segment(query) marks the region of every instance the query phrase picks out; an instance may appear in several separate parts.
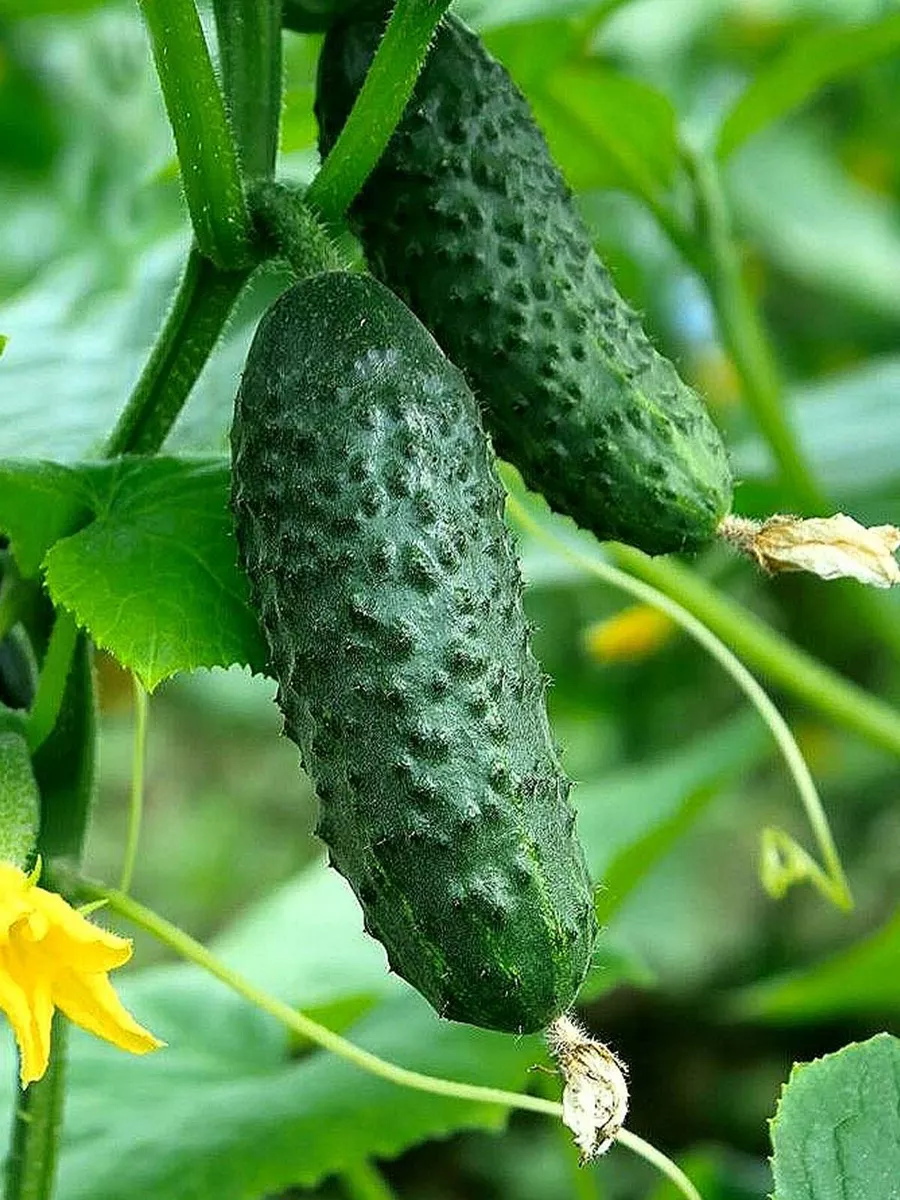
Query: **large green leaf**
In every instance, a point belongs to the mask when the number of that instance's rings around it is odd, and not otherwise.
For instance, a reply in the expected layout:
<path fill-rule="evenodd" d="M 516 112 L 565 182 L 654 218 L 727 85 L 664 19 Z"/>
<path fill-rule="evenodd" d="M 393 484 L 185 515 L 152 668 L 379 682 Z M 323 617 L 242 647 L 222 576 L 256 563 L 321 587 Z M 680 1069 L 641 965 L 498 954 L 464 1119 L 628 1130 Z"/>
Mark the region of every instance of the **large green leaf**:
<path fill-rule="evenodd" d="M 87 464 L 82 471 L 54 463 L 31 460 L 0 460 L 0 531 L 8 537 L 18 569 L 25 578 L 33 578 L 39 573 L 44 556 L 56 541 L 82 527 L 101 506 L 109 467 Z"/>
<path fill-rule="evenodd" d="M 873 934 L 823 961 L 751 985 L 736 993 L 726 1005 L 728 1012 L 741 1019 L 759 1020 L 785 1024 L 853 1017 L 882 1016 L 887 1013 L 900 1011 L 900 909 L 886 924 Z"/>
<path fill-rule="evenodd" d="M 548 75 L 542 85 L 529 92 L 537 119 L 570 185 L 577 191 L 614 187 L 644 196 L 655 196 L 671 187 L 677 163 L 676 115 L 667 97 L 646 84 L 588 61 L 566 67 Z"/>
<path fill-rule="evenodd" d="M 99 645 L 109 650 L 150 689 L 179 670 L 239 663 L 261 670 L 266 655 L 258 623 L 249 603 L 246 579 L 237 567 L 233 526 L 228 506 L 229 472 L 225 460 L 126 459 L 71 467 L 32 461 L 0 464 L 0 528 L 10 535 L 13 551 L 28 574 L 41 565 L 53 601 L 71 610 Z"/>
<path fill-rule="evenodd" d="M 718 156 L 725 159 L 756 133 L 801 104 L 830 81 L 857 70 L 877 59 L 891 55 L 900 45 L 900 13 L 884 16 L 881 21 L 854 28 L 842 26 L 821 29 L 793 41 L 786 51 L 755 78 L 727 115 L 720 130 L 716 149 Z"/>
<path fill-rule="evenodd" d="M 774 1200 L 896 1200 L 900 1186 L 900 1041 L 884 1033 L 860 1044 L 853 1044 L 813 1062 L 795 1067 L 783 1092 L 772 1126 Z"/>

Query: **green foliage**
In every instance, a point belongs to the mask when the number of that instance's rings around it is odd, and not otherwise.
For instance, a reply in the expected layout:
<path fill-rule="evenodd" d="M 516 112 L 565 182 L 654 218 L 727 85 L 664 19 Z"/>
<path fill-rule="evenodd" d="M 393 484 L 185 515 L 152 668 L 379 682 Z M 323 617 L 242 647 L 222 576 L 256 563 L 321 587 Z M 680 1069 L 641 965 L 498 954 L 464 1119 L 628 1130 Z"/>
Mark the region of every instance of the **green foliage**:
<path fill-rule="evenodd" d="M 501 1129 L 507 1117 L 500 1107 L 424 1095 L 378 1080 L 320 1050 L 292 1046 L 280 1028 L 195 968 L 166 966 L 136 974 L 121 990 L 125 1003 L 170 1044 L 167 1049 L 146 1060 L 131 1059 L 80 1034 L 72 1035 L 69 1112 L 61 1155 L 59 1200 L 146 1200 L 163 1195 L 174 1200 L 214 1195 L 221 1200 L 244 1200 L 295 1186 L 312 1187 L 326 1176 L 373 1156 L 389 1159 L 417 1142 L 466 1128 Z M 438 1019 L 423 1000 L 385 970 L 383 952 L 363 934 L 356 901 L 339 876 L 318 866 L 245 915 L 212 946 L 230 964 L 297 1006 L 326 1013 L 342 1001 L 365 994 L 376 1007 L 345 1029 L 360 1045 L 411 1068 L 493 1086 L 521 1089 L 533 1064 L 547 1061 L 538 1038 L 509 1038 Z M 0 1074 L 4 1105 L 11 1102 L 12 1062 L 7 1048 Z"/>
<path fill-rule="evenodd" d="M 825 85 L 880 58 L 889 56 L 900 47 L 900 15 L 892 14 L 879 21 L 850 29 L 842 28 L 817 30 L 806 37 L 797 39 L 773 64 L 756 76 L 726 117 L 719 134 L 715 152 L 722 158 L 727 158 L 755 133 L 771 124 L 814 95 Z"/>
<path fill-rule="evenodd" d="M 123 700 L 131 686 L 71 623 L 48 652 L 53 602 L 67 607 L 149 685 L 176 676 L 153 697 L 145 825 L 136 877 L 138 895 L 203 935 L 226 962 L 331 1028 L 402 1063 L 457 1079 L 559 1097 L 559 1083 L 528 1068 L 546 1060 L 537 1038 L 519 1042 L 438 1021 L 387 966 L 341 879 L 319 867 L 292 879 L 297 863 L 318 856 L 310 782 L 297 782 L 294 748 L 278 741 L 272 684 L 246 672 L 189 672 L 195 665 L 266 661 L 234 557 L 224 453 L 233 398 L 256 319 L 286 285 L 286 273 L 260 268 L 238 302 L 165 446 L 174 458 L 108 464 L 99 455 L 157 339 L 197 223 L 244 217 L 212 72 L 205 70 L 205 113 L 179 163 L 138 6 L 83 0 L 0 0 L 0 534 L 0 645 L 24 656 L 14 695 L 26 707 L 38 674 L 47 734 L 30 764 L 41 795 L 40 847 L 47 871 L 84 845 L 88 873 L 113 880 L 120 872 L 132 749 Z M 764 1125 L 789 1062 L 877 1032 L 900 1009 L 896 781 L 898 665 L 887 631 L 897 624 L 896 596 L 878 597 L 881 626 L 851 586 L 762 578 L 715 548 L 685 563 L 642 559 L 624 547 L 600 547 L 512 488 L 514 516 L 539 660 L 554 682 L 547 694 L 604 925 L 581 997 L 583 1017 L 632 1063 L 632 1128 L 673 1151 L 706 1200 L 760 1200 L 772 1190 Z M 897 328 L 900 323 L 898 16 L 879 0 L 458 0 L 453 10 L 476 27 L 528 97 L 599 253 L 657 345 L 706 399 L 730 449 L 738 512 L 757 515 L 799 506 L 777 442 L 754 406 L 754 364 L 741 360 L 721 291 L 689 146 L 715 153 L 726 251 L 773 372 L 762 382 L 828 503 L 872 524 L 896 520 L 900 507 Z M 579 1175 L 553 1121 L 382 1084 L 282 1029 L 192 967 L 139 968 L 121 987 L 126 1003 L 171 1045 L 139 1061 L 74 1035 L 57 1200 L 258 1198 L 307 1188 L 326 1198 L 355 1186 L 342 1175 L 379 1157 L 387 1188 L 402 1200 L 468 1195 L 530 1200 L 606 1194 L 624 1200 L 677 1194 L 618 1149 Z M 583 632 L 618 612 L 622 597 L 567 551 L 676 589 L 709 622 L 722 615 L 732 645 L 770 684 L 815 773 L 858 903 L 849 920 L 802 893 L 772 905 L 756 883 L 759 829 L 788 821 L 793 802 L 764 728 L 694 641 L 677 633 L 613 661 L 597 661 Z M 795 1070 L 774 1124 L 776 1200 L 888 1200 L 900 1175 L 896 1113 L 897 1042 L 881 1036 Z M 318 36 L 284 38 L 284 102 L 277 176 L 299 195 L 317 170 L 312 108 Z M 43 1095 L 32 1093 L 17 1144 L 41 1161 L 66 1070 L 61 1055 Z M 211 131 L 224 149 L 225 186 L 211 196 L 191 160 Z M 15 1067 L 10 1046 L 0 1057 L 0 1120 L 13 1116 Z M 232 110 L 242 146 L 259 97 L 243 95 Z M 356 134 L 387 136 L 392 116 L 364 113 Z M 241 76 L 216 53 L 207 5 L 200 9 L 219 78 Z M 327 230 L 340 261 L 360 262 L 345 231 Z M 314 21 L 343 0 L 295 0 Z M 27 707 L 2 714 L 4 729 L 31 729 Z M 253 161 L 267 169 L 274 144 L 269 91 L 266 146 Z M 139 929 L 136 961 L 160 951 Z M 517 524 L 517 501 L 541 529 Z M 254 70 L 281 74 L 266 52 Z M 345 161 L 345 182 L 368 167 Z"/>
<path fill-rule="evenodd" d="M 900 1011 L 900 974 L 897 969 L 900 958 L 900 912 L 871 935 L 856 942 L 844 951 L 825 960 L 771 979 L 763 980 L 738 993 L 728 1004 L 729 1011 L 739 1018 L 789 1024 L 846 1017 L 880 1017 Z"/>
<path fill-rule="evenodd" d="M 816 1061 L 795 1067 L 783 1092 L 772 1124 L 774 1200 L 890 1200 L 897 1195 L 897 1181 L 900 1176 L 900 1125 L 898 1121 L 898 1079 L 900 1075 L 900 1041 L 884 1033 L 864 1043 L 851 1045 Z"/>
<path fill-rule="evenodd" d="M 53 601 L 71 610 L 99 645 L 109 649 L 151 689 L 176 671 L 238 662 L 261 670 L 266 658 L 257 622 L 249 606 L 245 579 L 238 570 L 228 500 L 229 470 L 220 460 L 155 459 L 122 459 L 108 463 L 73 466 L 27 461 L 0 465 L 0 524 L 9 536 L 19 567 L 27 577 L 42 569 Z"/>

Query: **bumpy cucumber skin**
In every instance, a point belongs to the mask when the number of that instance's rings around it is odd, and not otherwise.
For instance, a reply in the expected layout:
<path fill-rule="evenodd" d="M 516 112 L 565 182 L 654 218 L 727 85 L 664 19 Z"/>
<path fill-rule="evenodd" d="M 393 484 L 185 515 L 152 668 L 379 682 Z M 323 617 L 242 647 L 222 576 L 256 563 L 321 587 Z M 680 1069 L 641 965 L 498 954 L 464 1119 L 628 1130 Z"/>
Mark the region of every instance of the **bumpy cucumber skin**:
<path fill-rule="evenodd" d="M 449 16 L 441 27 L 404 118 L 351 212 L 371 269 L 412 307 L 476 390 L 497 453 L 519 467 L 527 483 L 602 539 L 623 540 L 652 553 L 695 549 L 712 537 L 731 500 L 731 478 L 723 444 L 702 402 L 649 342 L 637 317 L 614 289 L 525 100 L 508 75 L 461 22 Z M 377 23 L 336 24 L 327 35 L 320 60 L 317 110 L 323 154 L 333 145 L 359 89 L 381 33 Z"/>
<path fill-rule="evenodd" d="M 544 679 L 528 645 L 517 564 L 502 518 L 503 499 L 475 402 L 462 376 L 406 307 L 373 278 L 334 273 L 313 277 L 287 291 L 262 320 L 252 345 L 236 404 L 233 428 L 233 502 L 240 548 L 269 644 L 287 735 L 298 744 L 322 802 L 318 831 L 361 902 L 368 930 L 385 945 L 392 968 L 416 987 L 443 1016 L 489 1028 L 526 1032 L 544 1027 L 571 1004 L 590 962 L 595 930 L 591 888 L 567 798 L 569 786 L 554 753 L 544 702 Z"/>

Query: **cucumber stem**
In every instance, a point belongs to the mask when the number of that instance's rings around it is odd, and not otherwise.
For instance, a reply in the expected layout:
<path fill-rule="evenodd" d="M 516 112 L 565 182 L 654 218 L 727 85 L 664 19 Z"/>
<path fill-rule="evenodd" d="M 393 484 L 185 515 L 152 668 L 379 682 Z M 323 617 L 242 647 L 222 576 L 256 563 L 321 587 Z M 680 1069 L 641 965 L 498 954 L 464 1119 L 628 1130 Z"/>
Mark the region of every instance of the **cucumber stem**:
<path fill-rule="evenodd" d="M 4 1200 L 51 1200 L 54 1189 L 56 1163 L 63 1111 L 66 1058 L 67 1022 L 58 1011 L 52 1021 L 50 1061 L 44 1076 L 16 1097 L 10 1148 L 6 1164 Z"/>
<path fill-rule="evenodd" d="M 336 247 L 329 237 L 318 217 L 306 203 L 303 189 L 294 184 L 263 179 L 253 182 L 248 191 L 248 199 L 260 252 L 284 261 L 297 279 L 322 271 L 339 270 L 345 265 Z"/>
<path fill-rule="evenodd" d="M 360 92 L 341 132 L 306 194 L 306 202 L 329 224 L 337 224 L 358 193 L 381 156 L 404 111 L 425 61 L 433 34 L 451 0 L 397 0 L 382 39 Z"/>
<path fill-rule="evenodd" d="M 195 243 L 190 251 L 185 271 L 172 307 L 134 391 L 104 447 L 104 458 L 128 453 L 151 454 L 161 447 L 222 331 L 236 299 L 249 276 L 251 270 L 222 271 L 206 258 Z"/>
<path fill-rule="evenodd" d="M 213 7 L 227 107 L 233 127 L 242 171 L 245 178 L 270 177 L 274 174 L 278 145 L 282 81 L 281 50 L 281 6 L 279 0 L 214 0 Z"/>
<path fill-rule="evenodd" d="M 153 55 L 177 149 L 183 186 L 197 242 L 201 252 L 221 269 L 232 270 L 248 265 L 250 252 L 250 227 L 236 149 L 194 0 L 139 0 L 151 43 Z"/>

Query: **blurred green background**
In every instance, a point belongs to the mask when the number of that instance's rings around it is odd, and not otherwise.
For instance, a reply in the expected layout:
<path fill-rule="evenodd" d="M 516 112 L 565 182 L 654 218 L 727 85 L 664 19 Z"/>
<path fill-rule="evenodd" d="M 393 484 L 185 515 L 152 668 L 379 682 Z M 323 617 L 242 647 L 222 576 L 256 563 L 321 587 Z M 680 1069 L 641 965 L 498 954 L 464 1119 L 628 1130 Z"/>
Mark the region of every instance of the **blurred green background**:
<path fill-rule="evenodd" d="M 893 920 L 900 872 L 897 762 L 778 695 L 820 786 L 858 906 L 848 917 L 807 888 L 771 902 L 758 883 L 759 830 L 774 822 L 810 842 L 791 784 L 768 736 L 733 684 L 693 641 L 643 612 L 614 620 L 631 603 L 524 534 L 520 544 L 539 656 L 554 681 L 550 699 L 554 729 L 576 788 L 582 834 L 599 879 L 612 869 L 611 914 L 585 1018 L 632 1066 L 632 1129 L 686 1162 L 707 1200 L 759 1199 L 769 1191 L 767 1121 L 792 1064 L 895 1025 L 900 1007 L 900 919 Z M 136 5 L 0 0 L 0 331 L 10 339 L 0 366 L 0 454 L 73 460 L 93 452 L 126 398 L 164 315 L 189 239 L 171 138 Z M 722 344 L 709 292 L 623 178 L 610 127 L 678 205 L 682 186 L 670 147 L 676 123 L 691 145 L 706 145 L 749 80 L 808 38 L 888 17 L 898 6 L 878 0 L 470 0 L 459 4 L 530 97 L 620 288 L 642 313 L 658 344 L 707 397 L 733 453 L 739 512 L 768 512 L 791 504 L 744 403 L 740 377 Z M 900 511 L 900 56 L 898 49 L 828 84 L 793 112 L 749 138 L 727 163 L 723 177 L 754 298 L 767 320 L 802 449 L 836 510 L 879 524 Z M 165 684 L 152 699 L 145 824 L 134 894 L 206 940 L 320 857 L 313 796 L 280 729 L 271 684 L 236 670 L 203 672 Z M 672 1196 L 649 1171 L 621 1150 L 579 1175 L 565 1139 L 545 1121 L 515 1116 L 504 1138 L 483 1130 L 456 1132 L 452 1117 L 423 1145 L 416 1131 L 370 1148 L 398 1196 L 433 1200 Z M 892 702 L 900 689 L 897 650 L 851 614 L 855 585 L 789 578 L 767 581 L 716 549 L 691 565 L 816 655 Z M 132 748 L 130 679 L 101 657 L 102 749 L 100 794 L 86 856 L 93 875 L 117 879 L 126 824 Z M 257 315 L 285 281 L 269 274 L 245 296 L 168 445 L 175 450 L 224 450 L 234 387 Z M 286 34 L 282 172 L 308 181 L 317 162 L 312 104 L 318 38 Z M 330 949 L 314 906 L 303 900 L 258 949 L 252 967 L 278 990 L 296 955 L 313 955 L 327 977 Z M 73 1152 L 61 1196 L 115 1196 Z M 366 1179 L 324 1169 L 324 1193 L 365 1196 Z M 353 992 L 334 989 L 327 1012 L 354 1037 Z M 162 954 L 154 941 L 138 934 L 136 975 Z M 261 1179 L 234 1195 L 295 1195 Z M 876 597 L 886 625 L 900 618 L 894 597 Z M 794 971 L 793 985 L 760 985 Z"/>

